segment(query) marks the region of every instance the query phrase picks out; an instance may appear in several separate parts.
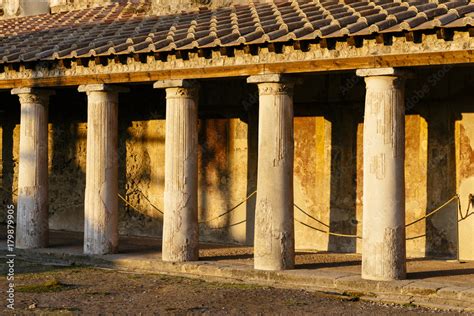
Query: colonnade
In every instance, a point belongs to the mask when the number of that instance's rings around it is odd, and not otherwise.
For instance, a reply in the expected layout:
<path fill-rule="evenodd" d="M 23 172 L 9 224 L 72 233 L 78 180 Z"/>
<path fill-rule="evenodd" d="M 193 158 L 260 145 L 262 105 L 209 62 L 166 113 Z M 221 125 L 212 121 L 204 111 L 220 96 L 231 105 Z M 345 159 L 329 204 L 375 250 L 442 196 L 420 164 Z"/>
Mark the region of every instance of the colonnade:
<path fill-rule="evenodd" d="M 364 125 L 363 167 L 364 173 L 362 278 L 380 280 L 402 279 L 406 277 L 404 161 L 404 74 L 395 68 L 357 70 L 357 74 L 365 78 L 367 88 Z M 257 191 L 255 219 L 254 268 L 260 270 L 274 270 L 293 269 L 295 262 L 293 195 L 294 134 L 293 119 L 293 88 L 297 81 L 290 76 L 279 74 L 267 74 L 248 77 L 248 84 L 258 84 L 259 98 L 259 129 Z M 198 144 L 197 133 L 199 85 L 196 80 L 166 80 L 155 83 L 154 88 L 166 90 L 166 114 L 164 219 L 162 257 L 164 261 L 177 262 L 199 260 L 198 197 Z M 87 157 L 84 236 L 84 253 L 98 255 L 117 252 L 118 244 L 118 143 L 118 94 L 127 90 L 110 85 L 98 84 L 81 86 L 78 91 L 88 93 Z M 49 97 L 53 92 L 39 89 L 23 88 L 11 91 L 19 96 L 21 107 L 21 120 L 17 246 L 22 249 L 47 247 L 48 221 L 48 207 L 47 110 Z"/>

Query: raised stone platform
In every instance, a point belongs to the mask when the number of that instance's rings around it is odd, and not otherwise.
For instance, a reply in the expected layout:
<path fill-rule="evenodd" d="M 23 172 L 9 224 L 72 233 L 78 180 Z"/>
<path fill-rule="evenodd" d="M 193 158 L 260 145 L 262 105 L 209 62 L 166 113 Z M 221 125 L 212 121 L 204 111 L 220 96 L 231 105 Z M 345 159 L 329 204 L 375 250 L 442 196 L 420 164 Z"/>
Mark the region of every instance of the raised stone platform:
<path fill-rule="evenodd" d="M 287 288 L 296 288 L 355 296 L 363 300 L 402 304 L 411 304 L 448 310 L 474 312 L 474 262 L 459 263 L 450 261 L 409 259 L 407 264 L 408 280 L 387 282 L 362 280 L 360 276 L 360 256 L 355 254 L 337 254 L 314 252 L 297 252 L 296 269 L 278 272 L 259 271 L 253 270 L 252 248 L 232 245 L 201 244 L 200 256 L 201 260 L 197 262 L 174 264 L 161 261 L 161 240 L 142 237 L 121 237 L 119 254 L 100 256 L 89 256 L 82 254 L 82 234 L 58 232 L 51 232 L 51 248 L 30 251 L 17 250 L 17 256 L 32 261 L 53 264 L 70 264 L 87 265 L 143 273 L 154 273 L 175 275 L 210 280 L 225 280 L 233 282 L 250 283 Z"/>

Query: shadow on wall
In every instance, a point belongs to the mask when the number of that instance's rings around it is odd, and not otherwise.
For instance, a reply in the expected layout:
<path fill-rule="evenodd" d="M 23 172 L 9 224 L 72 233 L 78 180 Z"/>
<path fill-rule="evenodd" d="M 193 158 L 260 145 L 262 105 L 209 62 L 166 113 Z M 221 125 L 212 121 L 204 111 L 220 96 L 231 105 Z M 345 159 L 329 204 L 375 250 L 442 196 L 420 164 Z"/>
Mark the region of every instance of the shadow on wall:
<path fill-rule="evenodd" d="M 425 118 L 428 124 L 428 138 L 427 185 L 427 210 L 433 210 L 454 196 L 457 190 L 456 185 L 456 170 L 455 147 L 455 122 L 457 115 L 449 104 L 430 104 L 427 111 Z M 457 208 L 455 203 L 452 203 L 443 210 L 426 219 L 426 256 L 431 257 L 455 257 L 457 252 Z"/>
<path fill-rule="evenodd" d="M 51 228 L 78 231 L 83 229 L 86 145 L 87 98 L 75 89 L 60 89 L 51 100 L 50 109 L 50 198 Z M 150 147 L 164 147 L 164 132 L 157 133 L 155 128 L 164 126 L 165 108 L 164 92 L 141 86 L 132 88 L 132 92 L 120 96 L 119 125 L 119 192 L 133 204 L 141 205 L 144 209 L 151 207 L 140 194 L 135 192 L 135 188 L 148 189 L 147 195 L 162 201 L 162 194 L 149 188 L 155 186 L 163 186 L 164 178 L 152 170 L 164 167 L 164 151 L 151 151 Z M 243 106 L 238 97 L 234 104 L 228 105 L 217 99 L 215 108 L 207 103 L 216 97 L 212 95 L 202 102 L 201 121 L 199 136 L 201 152 L 201 191 L 200 208 L 203 219 L 215 216 L 221 209 L 233 207 L 234 200 L 240 200 L 241 196 L 233 195 L 231 181 L 244 181 L 244 192 L 250 194 L 256 189 L 258 132 L 258 106 L 252 107 L 247 122 L 247 161 L 246 171 L 235 180 L 231 165 L 243 162 L 229 160 L 230 119 L 242 117 Z M 357 185 L 357 147 L 357 125 L 362 121 L 363 97 L 358 95 L 345 103 L 343 99 L 334 100 L 324 95 L 309 101 L 305 100 L 295 101 L 295 116 L 324 116 L 331 124 L 331 141 L 329 222 L 331 231 L 346 234 L 358 234 L 356 217 Z M 463 112 L 474 112 L 474 108 L 461 109 L 455 95 L 469 96 L 472 86 L 462 85 L 456 92 L 440 89 L 429 99 L 410 111 L 422 115 L 428 125 L 427 148 L 427 171 L 422 171 L 427 177 L 427 206 L 428 212 L 443 203 L 456 193 L 455 123 Z M 438 257 L 453 257 L 457 251 L 456 210 L 454 205 L 426 220 L 426 255 Z M 2 187 L 12 190 L 15 185 L 14 127 L 19 123 L 19 107 L 17 98 L 5 94 L 2 99 L 8 100 L 0 105 L 0 123 L 2 128 L 1 165 Z M 161 221 L 150 213 L 137 211 L 120 203 L 121 231 L 130 234 L 157 236 L 161 234 Z M 336 252 L 356 252 L 356 239 L 330 236 L 327 249 Z M 246 224 L 242 224 L 242 230 L 246 228 L 246 243 L 252 245 L 255 205 L 255 196 L 246 203 Z M 209 230 L 206 225 L 205 232 L 221 242 L 230 241 L 231 230 Z M 447 87 L 461 78 L 456 71 L 443 86 Z M 220 113 L 218 106 L 232 109 L 224 117 L 216 117 L 216 113 Z M 234 223 L 230 215 L 219 221 L 219 226 Z M 1 191 L 1 201 L 13 201 L 11 194 Z M 357 92 L 364 92 L 361 82 Z M 220 98 L 229 97 L 220 91 Z M 219 199 L 219 204 L 212 200 L 212 206 L 210 199 Z M 357 104 L 354 109 L 349 104 Z"/>
<path fill-rule="evenodd" d="M 258 153 L 258 119 L 259 117 L 258 106 L 255 104 L 248 108 L 247 127 L 247 197 L 257 190 Z M 255 219 L 256 195 L 254 195 L 246 202 L 246 245 L 254 245 Z"/>
<path fill-rule="evenodd" d="M 87 130 L 86 126 L 87 118 L 87 100 L 85 94 L 79 92 L 75 89 L 58 89 L 55 96 L 51 96 L 49 108 L 49 157 L 50 161 L 49 186 L 49 199 L 50 229 L 65 230 L 77 232 L 83 231 L 84 219 L 84 202 L 85 186 Z"/>
<path fill-rule="evenodd" d="M 152 191 L 147 192 L 152 181 L 156 181 L 156 187 L 162 186 L 164 178 L 152 178 L 152 167 L 160 168 L 160 166 L 151 166 L 150 159 L 150 148 L 157 144 L 164 144 L 164 138 L 153 132 L 151 137 L 147 131 L 148 125 L 164 118 L 164 96 L 149 87 L 133 87 L 131 93 L 119 95 L 119 132 L 118 151 L 119 173 L 119 194 L 124 197 L 132 205 L 138 205 L 140 212 L 119 200 L 120 233 L 126 235 L 130 234 L 158 236 L 161 234 L 161 220 L 147 213 L 151 208 L 148 201 L 143 199 L 142 190 L 150 195 Z M 50 229 L 77 231 L 83 231 L 84 221 L 84 200 L 85 196 L 87 141 L 87 99 L 86 94 L 80 93 L 75 89 L 60 89 L 50 102 L 50 122 L 52 126 L 49 137 L 51 166 L 50 173 Z M 165 157 L 153 157 L 157 160 Z"/>
<path fill-rule="evenodd" d="M 460 140 L 456 138 L 456 121 L 461 121 L 464 113 L 473 113 L 472 93 L 474 86 L 474 77 L 471 69 L 455 68 L 446 66 L 432 71 L 426 76 L 426 82 L 418 91 L 426 90 L 426 84 L 432 82 L 432 88 L 421 106 L 423 110 L 422 114 L 428 123 L 428 146 L 427 151 L 428 155 L 427 172 L 427 207 L 429 211 L 434 209 L 458 193 L 458 184 L 463 180 L 462 165 L 469 165 L 469 161 L 456 161 L 456 150 L 466 150 L 466 148 L 457 149 L 456 147 Z M 445 208 L 426 220 L 426 256 L 437 257 L 455 257 L 458 250 L 458 211 L 456 203 L 451 203 Z M 461 196 L 462 201 L 466 201 L 466 196 Z M 459 159 L 470 159 L 463 155 Z M 434 87 L 444 87 L 438 90 Z"/>
<path fill-rule="evenodd" d="M 230 169 L 231 159 L 228 148 L 229 130 L 230 128 L 228 119 L 210 120 L 203 119 L 199 121 L 198 133 L 199 147 L 199 157 L 198 161 L 200 173 L 199 178 L 199 204 L 200 218 L 204 220 L 209 220 L 219 214 L 212 212 L 213 209 L 220 209 L 220 213 L 231 208 L 230 191 L 230 177 L 231 173 Z M 205 226 L 201 225 L 200 233 L 204 238 L 220 239 L 227 240 L 229 231 L 226 229 L 212 229 L 215 225 L 222 227 L 230 225 L 230 215 L 225 215 L 223 219 L 214 221 Z"/>
<path fill-rule="evenodd" d="M 254 195 L 244 203 L 239 204 L 256 189 L 257 130 L 258 118 L 256 92 L 256 88 L 248 85 L 241 79 L 228 81 L 224 84 L 218 80 L 210 80 L 203 83 L 200 99 L 199 144 L 199 190 L 200 194 L 199 201 L 200 217 L 201 221 L 210 221 L 200 225 L 201 239 L 222 242 L 253 244 L 255 201 Z"/>
<path fill-rule="evenodd" d="M 121 199 L 119 205 L 120 233 L 128 235 L 162 236 L 162 217 L 157 215 L 158 208 L 162 209 L 164 182 L 164 153 L 165 101 L 164 92 L 147 86 L 133 86 L 130 93 L 119 95 L 119 192 L 130 205 L 125 205 Z M 77 88 L 57 89 L 57 94 L 51 98 L 49 116 L 49 169 L 50 229 L 83 232 L 84 220 L 84 204 L 87 143 L 87 95 L 77 92 Z M 242 114 L 242 104 L 237 100 L 230 111 L 223 117 L 216 117 L 208 112 L 217 111 L 204 104 L 201 112 L 200 147 L 204 158 L 200 169 L 202 181 L 209 182 L 202 185 L 201 194 L 221 201 L 217 203 L 213 200 L 208 210 L 204 202 L 200 209 L 205 213 L 212 209 L 213 213 L 202 214 L 203 218 L 212 217 L 224 209 L 232 207 L 235 199 L 239 200 L 248 190 L 254 190 L 256 179 L 250 184 L 241 183 L 242 193 L 232 192 L 230 163 L 234 165 L 233 170 L 240 161 L 231 162 L 229 154 L 229 118 L 239 119 Z M 19 123 L 20 110 L 17 98 L 8 95 L 15 107 L 14 111 L 9 109 L 7 115 L 2 115 L 2 184 L 10 188 L 15 187 L 14 139 L 14 126 Z M 237 216 L 244 219 L 238 227 L 239 240 L 245 242 L 245 213 L 253 224 L 254 209 L 251 198 L 248 203 L 240 208 L 244 213 Z M 221 229 L 213 240 L 225 242 L 232 241 L 230 229 Z M 237 166 L 246 177 L 256 177 L 256 174 Z M 219 225 L 231 223 L 232 217 L 227 215 Z M 257 139 L 250 136 L 243 141 L 251 142 L 256 146 Z M 255 161 L 249 162 L 256 167 L 256 151 L 250 155 L 255 157 Z M 4 191 L 1 199 L 11 200 Z M 250 234 L 246 234 L 248 238 L 253 238 L 253 226 Z M 206 226 L 206 233 L 215 232 Z M 245 127 L 240 135 L 245 135 Z M 241 181 L 240 177 L 235 181 Z"/>
<path fill-rule="evenodd" d="M 12 192 L 16 192 L 17 187 L 14 187 L 14 179 L 15 167 L 18 163 L 13 152 L 14 148 L 14 130 L 16 125 L 19 124 L 20 114 L 20 109 L 17 98 L 7 93 L 1 93 L 0 97 L 3 101 L 0 105 L 0 111 L 1 141 L 0 145 L 1 149 L 0 182 L 0 200 L 3 205 L 15 204 L 16 198 Z M 6 208 L 2 208 L 0 211 L 0 222 L 5 222 L 6 217 Z"/>
<path fill-rule="evenodd" d="M 164 183 L 164 154 L 165 98 L 164 91 L 153 89 L 151 85 L 131 86 L 130 93 L 119 94 L 119 139 L 118 143 L 119 177 L 119 194 L 127 200 L 128 205 L 119 197 L 119 226 L 121 235 L 154 236 L 162 237 L 162 206 Z"/>
<path fill-rule="evenodd" d="M 459 166 L 457 166 L 456 153 L 456 143 L 460 140 L 456 139 L 456 121 L 462 120 L 462 112 L 474 112 L 471 94 L 474 87 L 474 78 L 471 70 L 462 68 L 454 68 L 450 66 L 445 66 L 425 70 L 417 75 L 420 80 L 408 80 L 407 101 L 407 112 L 409 113 L 413 111 L 423 117 L 427 124 L 427 148 L 425 148 L 427 156 L 426 179 L 426 214 L 439 207 L 458 193 L 458 174 Z M 458 211 L 456 203 L 451 203 L 425 220 L 425 257 L 455 258 L 458 250 Z M 419 100 L 419 104 L 412 101 Z M 461 199 L 467 198 L 461 195 Z"/>
<path fill-rule="evenodd" d="M 357 159 L 353 159 L 357 156 L 357 130 L 358 122 L 353 111 L 345 107 L 340 107 L 331 114 L 332 131 L 331 129 L 331 170 L 330 193 L 330 231 L 350 235 L 357 235 L 357 222 L 356 209 L 357 187 Z M 356 239 L 331 235 L 329 238 L 328 250 L 335 252 L 356 252 Z"/>
<path fill-rule="evenodd" d="M 417 93 L 427 91 L 425 85 L 429 85 L 428 92 L 414 104 L 407 104 L 407 114 L 419 115 L 426 121 L 428 132 L 418 141 L 412 140 L 419 148 L 408 148 L 406 159 L 421 159 L 426 162 L 426 169 L 413 169 L 407 180 L 411 187 L 426 191 L 426 201 L 423 194 L 412 194 L 409 204 L 416 205 L 417 210 L 407 208 L 407 212 L 416 219 L 421 218 L 418 211 L 422 210 L 426 214 L 443 204 L 457 193 L 457 179 L 455 122 L 460 119 L 463 112 L 474 112 L 472 101 L 468 96 L 473 92 L 474 80 L 468 80 L 469 70 L 453 69 L 435 69 L 421 70 L 419 77 L 424 79 L 408 81 L 407 100 Z M 362 150 L 362 142 L 357 143 L 357 124 L 363 122 L 364 95 L 365 91 L 363 80 L 349 78 L 345 81 L 350 83 L 349 94 L 345 93 L 342 97 L 333 91 L 337 87 L 344 87 L 344 79 L 341 85 L 333 78 L 329 78 L 324 90 L 329 92 L 310 95 L 313 99 L 306 97 L 304 102 L 294 101 L 298 116 L 322 116 L 331 123 L 331 143 L 329 228 L 331 232 L 353 235 L 362 233 L 357 230 L 357 200 L 362 198 L 362 194 L 356 195 L 362 184 L 355 182 L 362 166 L 357 166 L 357 150 Z M 452 203 L 420 224 L 426 227 L 420 229 L 421 236 L 419 240 L 423 240 L 422 248 L 409 250 L 430 257 L 444 258 L 456 256 L 458 239 L 457 230 L 457 203 Z M 336 252 L 356 252 L 356 239 L 333 236 L 329 236 L 328 250 Z M 409 137 L 419 137 L 423 135 L 415 132 Z M 424 153 L 425 156 L 412 156 L 415 152 Z M 325 83 L 319 82 L 317 87 Z M 324 210 L 315 210 L 320 213 Z"/>
<path fill-rule="evenodd" d="M 363 120 L 363 81 L 351 73 L 342 75 L 310 76 L 305 78 L 303 85 L 296 87 L 295 96 L 295 117 L 308 117 L 307 124 L 297 124 L 295 131 L 296 141 L 301 144 L 295 148 L 300 151 L 294 154 L 300 160 L 299 167 L 296 171 L 295 176 L 300 178 L 302 189 L 313 208 L 310 207 L 304 211 L 311 215 L 313 219 L 308 216 L 305 222 L 324 231 L 348 235 L 360 235 L 358 219 L 357 191 L 358 161 L 358 126 Z M 298 232 L 301 245 L 306 248 L 324 250 L 333 252 L 352 253 L 357 252 L 357 239 L 352 237 L 326 236 L 324 232 L 308 227 Z M 300 208 L 295 207 L 295 217 L 301 219 L 305 216 Z M 299 206 L 305 203 L 301 200 L 296 202 Z M 318 237 L 318 241 L 311 240 Z M 314 87 L 323 87 L 315 90 Z M 298 165 L 298 160 L 294 162 Z"/>

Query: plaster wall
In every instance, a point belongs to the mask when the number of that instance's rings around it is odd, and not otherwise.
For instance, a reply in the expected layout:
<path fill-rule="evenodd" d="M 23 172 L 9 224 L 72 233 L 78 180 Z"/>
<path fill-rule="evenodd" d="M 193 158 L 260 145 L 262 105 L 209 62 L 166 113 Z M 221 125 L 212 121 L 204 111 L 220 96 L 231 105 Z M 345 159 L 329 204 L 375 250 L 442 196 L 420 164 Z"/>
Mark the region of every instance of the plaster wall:
<path fill-rule="evenodd" d="M 474 216 L 470 216 L 465 211 L 470 202 L 469 195 L 474 193 L 474 113 L 462 113 L 460 120 L 456 122 L 456 161 L 458 166 L 457 171 L 457 184 L 462 203 L 461 214 L 458 214 L 459 228 L 459 256 L 461 260 L 474 260 L 474 239 L 473 235 L 474 225 Z M 472 214 L 472 206 L 471 211 Z"/>

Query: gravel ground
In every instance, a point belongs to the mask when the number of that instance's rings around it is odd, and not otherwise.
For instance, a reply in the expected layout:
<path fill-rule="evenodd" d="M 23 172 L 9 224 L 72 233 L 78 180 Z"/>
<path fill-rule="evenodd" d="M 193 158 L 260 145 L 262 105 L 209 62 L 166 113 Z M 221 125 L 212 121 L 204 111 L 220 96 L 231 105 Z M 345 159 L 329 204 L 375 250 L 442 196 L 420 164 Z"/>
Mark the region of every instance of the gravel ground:
<path fill-rule="evenodd" d="M 455 313 L 442 312 L 411 306 L 383 305 L 359 301 L 356 296 L 337 296 L 300 290 L 279 289 L 252 285 L 209 282 L 191 279 L 159 275 L 134 274 L 84 267 L 52 267 L 16 260 L 15 275 L 16 292 L 14 313 L 5 308 L 1 314 L 78 315 L 135 315 L 166 314 L 179 315 L 198 314 L 213 315 L 276 314 L 284 315 L 290 314 L 351 315 L 413 315 L 438 313 L 442 315 L 455 315 Z M 1 283 L 2 296 L 5 296 L 6 282 Z M 6 265 L 1 265 L 2 274 L 6 275 Z"/>

